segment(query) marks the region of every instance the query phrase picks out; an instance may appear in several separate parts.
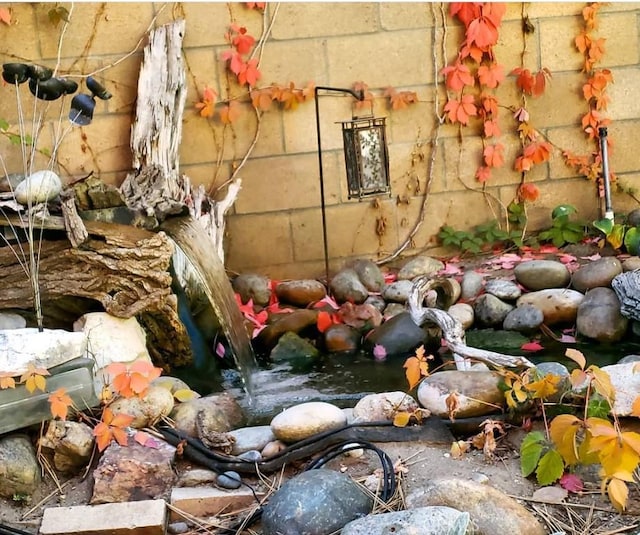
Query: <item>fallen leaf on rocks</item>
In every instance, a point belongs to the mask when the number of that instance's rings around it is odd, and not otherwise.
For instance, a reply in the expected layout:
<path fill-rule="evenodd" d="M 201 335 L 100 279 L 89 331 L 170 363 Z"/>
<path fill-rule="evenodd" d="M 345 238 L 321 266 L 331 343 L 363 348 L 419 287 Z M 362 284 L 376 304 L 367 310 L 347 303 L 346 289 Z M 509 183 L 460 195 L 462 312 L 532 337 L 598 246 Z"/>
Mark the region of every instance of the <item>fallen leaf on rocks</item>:
<path fill-rule="evenodd" d="M 537 500 L 549 503 L 562 503 L 566 499 L 568 495 L 568 491 L 561 487 L 557 486 L 546 486 L 548 487 L 543 487 L 535 491 L 532 497 Z"/>

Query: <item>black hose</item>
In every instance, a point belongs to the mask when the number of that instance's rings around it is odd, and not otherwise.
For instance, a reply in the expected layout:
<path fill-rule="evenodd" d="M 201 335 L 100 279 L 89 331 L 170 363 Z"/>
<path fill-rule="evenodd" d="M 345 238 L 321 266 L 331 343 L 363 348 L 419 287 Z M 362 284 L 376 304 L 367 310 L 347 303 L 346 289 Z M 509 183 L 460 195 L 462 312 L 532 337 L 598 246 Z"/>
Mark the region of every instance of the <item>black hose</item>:
<path fill-rule="evenodd" d="M 4 524 L 0 524 L 0 535 L 33 535 L 32 533 L 21 530 Z"/>

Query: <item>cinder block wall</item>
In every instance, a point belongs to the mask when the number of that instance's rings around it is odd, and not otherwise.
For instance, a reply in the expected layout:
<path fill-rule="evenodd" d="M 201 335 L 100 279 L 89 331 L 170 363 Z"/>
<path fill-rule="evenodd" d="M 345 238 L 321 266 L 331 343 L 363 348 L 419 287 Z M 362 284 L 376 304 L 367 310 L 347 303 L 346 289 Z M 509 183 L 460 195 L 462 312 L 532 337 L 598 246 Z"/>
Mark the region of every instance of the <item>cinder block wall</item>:
<path fill-rule="evenodd" d="M 223 128 L 219 121 L 201 118 L 194 107 L 207 84 L 222 98 L 242 98 L 245 93 L 227 74 L 220 54 L 229 48 L 224 36 L 233 21 L 258 38 L 264 24 L 274 21 L 260 61 L 262 77 L 257 86 L 294 83 L 301 88 L 311 81 L 318 85 L 348 88 L 360 80 L 376 95 L 374 115 L 387 117 L 392 196 L 366 201 L 348 200 L 339 122 L 352 117 L 351 97 L 323 94 L 319 101 L 322 138 L 329 254 L 332 272 L 356 257 L 382 259 L 394 253 L 420 221 L 430 162 L 434 163 L 423 222 L 402 257 L 435 248 L 438 229 L 445 224 L 464 229 L 503 216 L 502 208 L 514 198 L 521 177 L 512 168 L 519 146 L 510 109 L 520 106 L 514 78 L 509 77 L 496 92 L 502 107 L 500 121 L 506 161 L 484 188 L 473 178 L 482 152 L 478 123 L 464 129 L 445 124 L 433 138 L 445 97 L 439 70 L 456 55 L 462 34 L 461 26 L 446 16 L 446 28 L 441 23 L 449 5 L 426 3 L 269 3 L 264 16 L 240 3 L 108 3 L 75 3 L 60 49 L 60 72 L 81 75 L 96 71 L 115 98 L 98 103 L 94 123 L 68 133 L 59 150 L 60 171 L 66 179 L 92 171 L 110 184 L 120 184 L 130 169 L 129 130 L 135 112 L 137 76 L 147 30 L 177 18 L 186 18 L 184 45 L 189 88 L 181 151 L 181 169 L 195 184 L 204 184 L 222 196 L 226 190 L 219 188 L 242 161 L 256 131 L 256 119 L 248 104 L 232 127 Z M 228 219 L 226 265 L 231 272 L 254 271 L 276 278 L 322 276 L 324 268 L 315 114 L 312 100 L 291 111 L 272 109 L 263 115 L 255 147 L 241 169 L 242 191 Z M 582 26 L 581 3 L 510 3 L 502 25 L 495 55 L 507 72 L 520 65 L 523 52 L 522 16 L 527 15 L 535 30 L 528 38 L 523 62 L 532 72 L 546 66 L 554 75 L 544 96 L 527 100 L 532 122 L 555 146 L 551 162 L 537 167 L 528 177 L 540 187 L 541 197 L 528 207 L 530 229 L 549 226 L 551 209 L 563 202 L 577 206 L 581 218 L 589 222 L 601 214 L 595 186 L 563 163 L 562 149 L 586 154 L 595 148 L 583 135 L 579 121 L 588 108 L 582 97 L 582 61 L 572 42 Z M 610 88 L 611 104 L 605 114 L 613 120 L 608 132 L 615 145 L 609 161 L 621 184 L 631 188 L 637 183 L 640 166 L 638 151 L 640 104 L 639 25 L 640 3 L 612 3 L 600 9 L 598 36 L 606 38 L 606 54 L 599 66 L 611 69 L 615 82 Z M 12 9 L 12 25 L 0 24 L 0 58 L 2 62 L 25 61 L 55 66 L 62 23 L 54 28 L 47 16 L 54 4 L 1 4 Z M 387 86 L 417 92 L 420 101 L 404 110 L 391 111 L 382 95 Z M 0 149 L 9 173 L 21 170 L 18 149 L 0 135 Z M 17 114 L 11 87 L 2 87 L 0 117 L 15 125 Z M 614 193 L 614 208 L 622 213 L 638 205 L 629 195 Z M 41 147 L 52 146 L 55 123 L 42 130 Z"/>

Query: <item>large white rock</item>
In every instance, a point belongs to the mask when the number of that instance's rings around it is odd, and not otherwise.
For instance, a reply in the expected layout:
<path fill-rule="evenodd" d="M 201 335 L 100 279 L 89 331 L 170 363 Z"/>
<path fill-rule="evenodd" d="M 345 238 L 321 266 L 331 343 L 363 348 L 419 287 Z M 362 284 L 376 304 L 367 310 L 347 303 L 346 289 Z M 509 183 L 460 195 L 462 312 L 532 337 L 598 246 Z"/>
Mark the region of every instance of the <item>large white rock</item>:
<path fill-rule="evenodd" d="M 60 177 L 52 171 L 48 170 L 33 172 L 15 187 L 14 194 L 16 199 L 19 203 L 24 205 L 42 203 L 50 201 L 59 195 L 62 189 L 62 183 Z"/>
<path fill-rule="evenodd" d="M 353 409 L 352 415 L 355 422 L 376 422 L 385 421 L 392 422 L 398 412 L 406 412 L 413 413 L 419 406 L 413 397 L 401 391 L 394 391 L 367 395 L 360 399 Z"/>
<path fill-rule="evenodd" d="M 30 363 L 35 367 L 48 369 L 76 358 L 87 356 L 87 338 L 84 332 L 71 332 L 63 330 L 44 329 L 41 333 L 37 328 L 24 328 L 0 331 L 0 372 L 11 372 L 17 375 L 27 370 Z"/>
<path fill-rule="evenodd" d="M 611 383 L 615 391 L 615 398 L 612 411 L 616 416 L 622 417 L 631 415 L 634 401 L 640 396 L 640 366 L 638 362 L 627 362 L 627 363 L 603 366 L 602 371 L 607 372 L 611 380 Z"/>
<path fill-rule="evenodd" d="M 325 402 L 307 402 L 289 408 L 274 417 L 271 422 L 271 429 L 277 438 L 285 442 L 297 442 L 318 433 L 342 427 L 347 424 L 347 418 L 343 411 L 336 406 Z"/>
<path fill-rule="evenodd" d="M 88 340 L 87 348 L 90 357 L 94 359 L 96 363 L 94 367 L 95 385 L 96 392 L 101 392 L 104 386 L 110 382 L 110 378 L 104 369 L 111 363 L 120 362 L 128 364 L 138 360 L 152 361 L 146 347 L 146 334 L 134 317 L 126 319 L 116 317 L 104 312 L 95 312 L 83 315 L 74 324 L 74 330 L 83 332 Z"/>

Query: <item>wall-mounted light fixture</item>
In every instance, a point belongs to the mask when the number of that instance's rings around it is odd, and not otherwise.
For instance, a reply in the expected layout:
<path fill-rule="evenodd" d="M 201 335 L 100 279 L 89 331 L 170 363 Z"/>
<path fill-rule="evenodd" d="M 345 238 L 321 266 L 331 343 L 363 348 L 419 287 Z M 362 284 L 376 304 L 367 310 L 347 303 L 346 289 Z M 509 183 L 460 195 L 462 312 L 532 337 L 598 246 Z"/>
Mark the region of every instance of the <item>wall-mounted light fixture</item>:
<path fill-rule="evenodd" d="M 352 117 L 352 120 L 342 122 L 343 145 L 347 178 L 348 199 L 356 198 L 360 200 L 367 197 L 385 194 L 390 194 L 389 169 L 385 118 L 374 118 L 372 112 L 370 116 Z M 321 202 L 325 271 L 326 283 L 329 283 L 329 265 L 325 199 L 321 141 L 318 91 L 324 91 L 350 94 L 360 101 L 364 101 L 364 93 L 348 89 L 320 86 L 316 86 L 314 90 Z"/>

